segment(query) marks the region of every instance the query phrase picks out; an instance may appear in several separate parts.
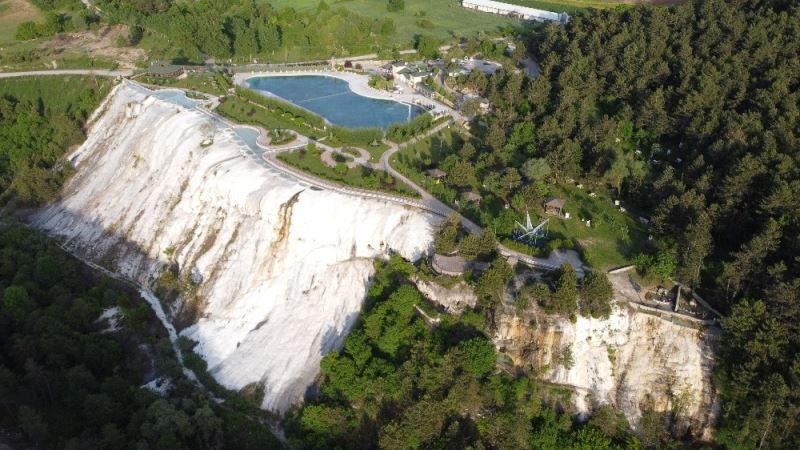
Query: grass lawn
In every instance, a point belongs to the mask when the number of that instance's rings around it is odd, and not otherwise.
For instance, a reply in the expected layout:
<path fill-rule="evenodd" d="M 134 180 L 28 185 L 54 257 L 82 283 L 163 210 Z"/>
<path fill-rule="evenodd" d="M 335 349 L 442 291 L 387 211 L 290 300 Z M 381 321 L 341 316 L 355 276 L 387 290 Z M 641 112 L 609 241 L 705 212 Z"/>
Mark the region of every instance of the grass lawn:
<path fill-rule="evenodd" d="M 167 78 L 144 76 L 136 79 L 147 84 L 168 87 L 187 89 L 203 92 L 218 96 L 227 94 L 224 86 L 220 86 L 213 73 L 195 73 L 189 75 L 184 79 Z"/>
<path fill-rule="evenodd" d="M 325 179 L 362 189 L 377 190 L 410 197 L 418 197 L 417 193 L 401 182 L 381 171 L 375 171 L 361 166 L 351 169 L 347 168 L 345 164 L 340 162 L 334 169 L 323 163 L 320 157 L 322 151 L 316 148 L 312 150 L 304 149 L 280 154 L 279 159 L 291 165 Z"/>
<path fill-rule="evenodd" d="M 397 30 L 394 35 L 395 45 L 409 47 L 417 34 L 427 34 L 443 40 L 449 40 L 456 36 L 474 35 L 481 31 L 489 33 L 496 32 L 506 24 L 520 24 L 518 20 L 491 14 L 473 11 L 463 8 L 458 0 L 405 0 L 405 11 L 395 12 L 387 11 L 386 0 L 343 0 L 326 2 L 333 8 L 345 8 L 365 16 L 382 19 L 387 17 L 393 19 Z M 320 0 L 268 0 L 275 8 L 292 7 L 299 11 L 315 10 Z M 434 24 L 433 28 L 421 28 L 417 22 L 427 20 Z"/>
<path fill-rule="evenodd" d="M 236 97 L 229 97 L 217 107 L 216 111 L 225 117 L 240 123 L 258 125 L 268 130 L 273 129 L 289 129 L 297 132 L 314 139 L 318 139 L 323 136 L 321 132 L 311 127 L 304 122 L 286 113 L 281 114 L 246 102 Z"/>
<path fill-rule="evenodd" d="M 627 212 L 623 213 L 614 205 L 612 199 L 604 193 L 597 192 L 597 197 L 590 197 L 588 189 L 579 189 L 573 185 L 550 185 L 551 196 L 567 199 L 565 209 L 572 216 L 567 220 L 552 218 L 549 223 L 550 238 L 572 239 L 579 245 L 587 263 L 598 269 L 605 270 L 630 264 L 632 258 L 641 251 L 641 247 L 647 240 L 647 232 L 634 215 Z M 580 219 L 591 219 L 591 227 L 586 226 Z"/>
<path fill-rule="evenodd" d="M 17 27 L 20 23 L 27 21 L 36 21 L 42 16 L 37 8 L 25 0 L 0 0 L 0 44 L 14 41 Z"/>

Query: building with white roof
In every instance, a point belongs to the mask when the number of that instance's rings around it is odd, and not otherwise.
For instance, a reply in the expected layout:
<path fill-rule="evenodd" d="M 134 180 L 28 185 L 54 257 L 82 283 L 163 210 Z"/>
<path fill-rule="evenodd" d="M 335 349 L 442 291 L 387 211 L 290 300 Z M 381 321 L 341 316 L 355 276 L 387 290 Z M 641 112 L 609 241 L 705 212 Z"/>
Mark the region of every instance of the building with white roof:
<path fill-rule="evenodd" d="M 489 0 L 462 0 L 463 7 L 480 11 L 497 14 L 518 17 L 524 20 L 545 21 L 553 21 L 561 23 L 567 23 L 569 19 L 569 15 L 565 12 L 559 13 L 532 8 Z"/>

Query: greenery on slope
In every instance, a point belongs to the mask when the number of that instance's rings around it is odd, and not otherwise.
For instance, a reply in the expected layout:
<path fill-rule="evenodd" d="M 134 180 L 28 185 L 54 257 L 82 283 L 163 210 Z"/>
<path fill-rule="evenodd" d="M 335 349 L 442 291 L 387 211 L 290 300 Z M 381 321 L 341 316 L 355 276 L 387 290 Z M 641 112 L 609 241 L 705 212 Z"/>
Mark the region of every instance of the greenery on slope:
<path fill-rule="evenodd" d="M 69 168 L 60 163 L 64 154 L 70 147 L 80 143 L 85 139 L 83 128 L 87 119 L 110 89 L 111 83 L 108 79 L 100 78 L 67 76 L 2 79 L 0 83 L 0 202 L 5 203 L 12 199 L 24 205 L 37 205 L 52 199 L 69 173 Z"/>
<path fill-rule="evenodd" d="M 618 414 L 606 409 L 587 425 L 575 425 L 569 414 L 559 414 L 563 399 L 559 394 L 533 382 L 526 376 L 517 377 L 495 369 L 495 348 L 483 329 L 483 318 L 469 312 L 459 318 L 443 314 L 435 327 L 428 324 L 417 309 L 430 310 L 422 296 L 407 279 L 416 269 L 396 256 L 387 263 L 380 263 L 359 322 L 347 337 L 342 352 L 327 355 L 321 362 L 323 377 L 318 398 L 304 406 L 287 426 L 291 444 L 304 448 L 454 448 L 612 449 L 639 448 L 639 440 L 632 435 Z"/>
<path fill-rule="evenodd" d="M 420 34 L 441 39 L 451 36 L 450 26 L 459 34 L 462 28 L 472 32 L 484 29 L 495 33 L 501 24 L 508 23 L 508 19 L 466 11 L 455 5 L 447 5 L 446 13 L 432 12 L 434 22 L 446 21 L 448 28 L 441 29 L 418 28 L 410 30 L 405 12 L 388 14 L 384 5 L 379 2 L 364 2 L 364 8 L 351 4 L 330 4 L 315 1 L 312 8 L 307 8 L 308 4 L 290 5 L 279 3 L 274 7 L 269 2 L 201 0 L 196 2 L 181 2 L 169 0 L 132 2 L 119 0 L 97 0 L 96 4 L 103 9 L 106 21 L 131 25 L 131 43 L 145 47 L 158 57 L 201 63 L 206 55 L 221 61 L 249 62 L 253 60 L 278 62 L 316 59 L 327 60 L 333 55 L 341 56 L 367 54 L 380 51 L 390 52 L 396 47 L 409 48 Z M 453 12 L 469 19 L 468 23 L 452 19 Z M 381 5 L 378 14 L 370 6 Z M 427 20 L 421 15 L 412 21 Z"/>
<path fill-rule="evenodd" d="M 429 35 L 437 40 L 448 40 L 455 36 L 461 37 L 483 33 L 495 33 L 501 29 L 519 24 L 518 20 L 496 15 L 471 11 L 462 7 L 459 0 L 404 0 L 402 9 L 391 10 L 388 0 L 326 0 L 331 9 L 343 9 L 371 19 L 381 20 L 387 18 L 391 21 L 394 31 L 385 44 L 409 48 L 419 34 Z M 289 7 L 293 8 L 302 13 L 313 13 L 319 6 L 320 0 L 258 0 L 270 3 L 278 10 Z"/>
<path fill-rule="evenodd" d="M 44 448 L 149 448 L 168 449 L 191 448 L 266 448 L 279 446 L 268 430 L 243 414 L 217 405 L 200 389 L 183 375 L 166 333 L 145 302 L 131 289 L 98 275 L 67 255 L 39 233 L 19 225 L 1 224 L 0 229 L 0 430 L 21 430 L 28 443 Z M 171 385 L 163 396 L 141 386 L 155 377 L 167 377 Z M 108 308 L 119 308 L 121 315 L 116 331 L 109 322 L 96 320 Z"/>

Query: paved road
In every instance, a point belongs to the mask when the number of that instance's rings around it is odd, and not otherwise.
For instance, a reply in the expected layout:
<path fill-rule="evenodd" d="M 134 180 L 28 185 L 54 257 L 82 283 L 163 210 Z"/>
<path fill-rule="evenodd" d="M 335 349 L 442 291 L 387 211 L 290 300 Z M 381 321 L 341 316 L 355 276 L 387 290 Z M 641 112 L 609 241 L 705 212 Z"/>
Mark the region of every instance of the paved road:
<path fill-rule="evenodd" d="M 7 78 L 33 76 L 66 75 L 85 75 L 94 76 L 117 77 L 126 77 L 133 74 L 133 70 L 96 70 L 74 69 L 65 69 L 63 70 L 47 70 L 35 71 L 13 72 L 0 72 L 0 78 Z"/>

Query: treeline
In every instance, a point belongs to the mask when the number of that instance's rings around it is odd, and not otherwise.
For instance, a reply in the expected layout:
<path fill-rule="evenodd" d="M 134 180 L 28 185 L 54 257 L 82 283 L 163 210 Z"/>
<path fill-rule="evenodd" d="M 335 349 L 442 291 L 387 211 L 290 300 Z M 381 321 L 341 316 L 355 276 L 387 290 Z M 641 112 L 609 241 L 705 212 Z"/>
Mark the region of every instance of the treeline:
<path fill-rule="evenodd" d="M 346 339 L 343 351 L 324 356 L 322 363 L 323 379 L 318 397 L 305 405 L 286 426 L 291 445 L 304 448 L 526 448 L 547 449 L 564 448 L 600 450 L 604 449 L 641 448 L 640 443 L 657 443 L 649 433 L 641 434 L 641 441 L 631 433 L 624 418 L 608 407 L 601 408 L 587 424 L 574 424 L 570 414 L 561 411 L 560 394 L 535 384 L 526 376 L 517 377 L 495 368 L 497 356 L 494 345 L 483 331 L 483 317 L 468 311 L 459 318 L 445 314 L 438 315 L 408 280 L 416 269 L 395 255 L 388 263 L 380 263 L 359 321 Z M 440 317 L 436 325 L 427 323 L 423 315 Z"/>
<path fill-rule="evenodd" d="M 388 139 L 398 143 L 406 141 L 419 134 L 433 127 L 434 120 L 432 115 L 426 112 L 418 115 L 410 121 L 406 123 L 399 123 L 391 124 L 387 129 L 386 136 Z"/>
<path fill-rule="evenodd" d="M 247 448 L 278 445 L 267 430 L 236 413 L 221 410 L 183 374 L 174 354 L 166 332 L 138 293 L 100 276 L 67 255 L 41 234 L 20 225 L 2 224 L 0 228 L 0 429 L 21 431 L 27 443 L 18 442 L 20 447 L 34 445 L 40 448 Z M 141 386 L 155 377 L 164 377 L 163 394 Z M 97 320 L 106 311 L 109 319 Z"/>
<path fill-rule="evenodd" d="M 575 16 L 567 26 L 548 25 L 531 44 L 541 64 L 541 75 L 530 83 L 520 75 L 500 71 L 479 89 L 493 104 L 481 136 L 481 148 L 464 147 L 448 169 L 467 183 L 480 185 L 512 205 L 516 196 L 525 203 L 540 197 L 537 187 L 544 180 L 562 182 L 571 178 L 593 185 L 605 185 L 641 215 L 649 216 L 653 240 L 640 263 L 654 265 L 645 269 L 674 278 L 696 288 L 729 318 L 725 319 L 718 382 L 724 402 L 719 442 L 737 448 L 783 448 L 800 446 L 800 429 L 797 425 L 800 355 L 800 262 L 800 207 L 800 140 L 800 43 L 795 34 L 800 25 L 800 10 L 790 2 L 699 0 L 668 8 L 644 7 L 597 11 Z"/>
<path fill-rule="evenodd" d="M 60 163 L 65 151 L 71 146 L 81 143 L 85 138 L 83 127 L 88 117 L 111 88 L 108 80 L 83 77 L 33 77 L 16 79 L 0 80 L 0 204 L 13 200 L 23 205 L 37 205 L 52 199 L 69 173 L 69 167 Z"/>
<path fill-rule="evenodd" d="M 112 22 L 127 24 L 134 28 L 141 27 L 156 40 L 165 40 L 169 42 L 163 49 L 170 57 L 196 63 L 202 62 L 206 56 L 220 59 L 235 58 L 241 62 L 256 59 L 283 60 L 288 57 L 295 59 L 328 59 L 333 54 L 362 54 L 378 50 L 383 40 L 394 33 L 395 27 L 391 19 L 373 19 L 350 12 L 343 8 L 333 8 L 322 1 L 315 10 L 301 13 L 292 8 L 274 9 L 268 2 L 204 0 L 193 2 L 180 2 L 169 0 L 150 1 L 96 0 L 97 4 Z"/>

